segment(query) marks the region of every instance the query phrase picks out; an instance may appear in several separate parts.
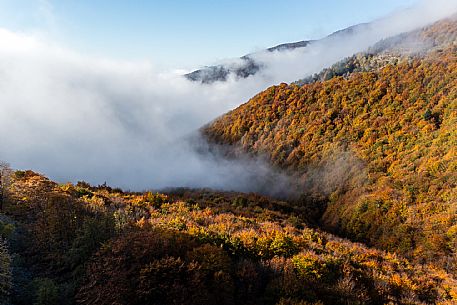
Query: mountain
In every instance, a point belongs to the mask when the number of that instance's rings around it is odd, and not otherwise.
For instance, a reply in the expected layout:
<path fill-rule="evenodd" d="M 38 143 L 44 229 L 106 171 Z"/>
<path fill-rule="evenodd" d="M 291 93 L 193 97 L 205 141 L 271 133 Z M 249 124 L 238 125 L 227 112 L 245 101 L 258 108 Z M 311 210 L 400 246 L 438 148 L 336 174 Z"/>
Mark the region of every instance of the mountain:
<path fill-rule="evenodd" d="M 230 64 L 216 65 L 203 68 L 192 72 L 185 75 L 186 78 L 192 81 L 200 82 L 205 84 L 209 84 L 218 81 L 226 81 L 231 73 L 238 78 L 245 78 L 254 75 L 263 69 L 264 65 L 255 58 L 263 53 L 284 52 L 290 51 L 298 49 L 303 49 L 317 42 L 324 43 L 330 40 L 344 38 L 347 36 L 353 35 L 358 31 L 362 30 L 370 26 L 367 24 L 359 24 L 336 32 L 323 39 L 315 41 L 312 40 L 281 44 L 267 49 L 263 51 L 246 55 L 241 57 L 237 60 Z"/>
<path fill-rule="evenodd" d="M 268 48 L 267 51 L 272 52 L 278 51 L 282 51 L 293 50 L 297 48 L 303 48 L 308 46 L 312 41 L 298 41 L 300 42 L 287 43 L 281 44 L 274 47 Z"/>
<path fill-rule="evenodd" d="M 324 81 L 339 76 L 346 77 L 352 73 L 357 72 L 365 72 L 378 70 L 388 65 L 394 65 L 400 62 L 410 60 L 416 57 L 420 57 L 432 52 L 441 50 L 453 44 L 457 41 L 457 31 L 454 21 L 457 17 L 451 17 L 451 18 L 426 27 L 385 39 L 381 40 L 366 51 L 359 53 L 345 59 L 318 73 L 295 82 L 298 85 L 308 84 L 317 81 Z"/>
<path fill-rule="evenodd" d="M 197 81 L 205 84 L 209 84 L 218 81 L 226 81 L 230 74 L 234 74 L 238 78 L 246 78 L 259 72 L 264 66 L 260 63 L 259 63 L 253 58 L 255 54 L 248 54 L 240 58 L 241 63 L 237 62 L 231 64 L 212 66 L 207 67 L 192 72 L 185 75 L 186 78 L 192 81 Z M 304 48 L 309 45 L 312 41 L 300 41 L 298 42 L 281 44 L 267 49 L 266 52 L 280 52 L 293 50 L 299 48 Z"/>
<path fill-rule="evenodd" d="M 0 161 L 0 305 L 25 304 L 126 304 L 200 305 L 225 304 L 270 305 L 377 304 L 456 304 L 457 297 L 457 18 L 449 18 L 427 27 L 380 41 L 367 51 L 348 58 L 311 77 L 292 83 L 270 87 L 239 107 L 201 128 L 201 132 L 211 145 L 210 151 L 222 153 L 228 158 L 260 157 L 289 178 L 282 188 L 295 196 L 271 198 L 262 195 L 203 189 L 176 188 L 154 192 L 130 192 L 104 185 L 93 186 L 85 182 L 59 184 L 34 171 L 15 171 Z M 304 47 L 308 42 L 276 46 L 276 51 Z M 354 27 L 333 36 L 352 35 Z M 214 73 L 222 75 L 227 71 L 216 69 Z M 271 189 L 280 182 L 271 179 Z"/>
<path fill-rule="evenodd" d="M 235 153 L 240 151 L 265 157 L 274 165 L 291 173 L 299 173 L 301 186 L 309 195 L 325 198 L 324 212 L 319 220 L 324 228 L 354 240 L 404 255 L 416 261 L 428 261 L 457 272 L 457 130 L 457 19 L 451 18 L 414 32 L 383 41 L 373 47 L 374 54 L 362 54 L 343 61 L 343 66 L 349 63 L 349 68 L 338 73 L 340 63 L 303 84 L 283 84 L 269 88 L 236 109 L 217 119 L 201 130 L 213 144 L 231 145 Z M 404 37 L 420 37 L 412 51 L 404 52 L 404 47 L 413 45 Z"/>
<path fill-rule="evenodd" d="M 310 227 L 304 220 L 308 212 L 296 202 L 279 201 L 253 194 L 184 189 L 171 190 L 167 193 L 129 193 L 103 185 L 95 188 L 84 182 L 60 185 L 32 171 L 16 171 L 9 174 L 8 190 L 0 217 L 0 295 L 3 304 L 181 304 L 253 304 L 387 304 L 429 304 L 457 300 L 457 282 L 452 274 L 431 265 L 413 263 L 395 254 L 368 248 Z"/>
<path fill-rule="evenodd" d="M 210 66 L 190 73 L 185 75 L 188 80 L 200 82 L 204 84 L 209 84 L 218 81 L 226 81 L 231 73 L 235 74 L 239 78 L 246 78 L 257 73 L 260 69 L 261 71 L 262 65 L 258 63 L 248 55 L 240 57 L 241 63 L 236 63 L 229 65 L 224 65 Z"/>

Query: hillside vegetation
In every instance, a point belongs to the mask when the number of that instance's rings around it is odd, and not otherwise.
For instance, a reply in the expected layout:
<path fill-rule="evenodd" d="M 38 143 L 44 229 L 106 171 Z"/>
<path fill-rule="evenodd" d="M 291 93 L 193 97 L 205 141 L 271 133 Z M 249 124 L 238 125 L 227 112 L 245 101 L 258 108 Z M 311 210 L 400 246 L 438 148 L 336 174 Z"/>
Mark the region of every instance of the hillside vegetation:
<path fill-rule="evenodd" d="M 0 233 L 3 238 L 0 247 L 0 299 L 3 304 L 284 304 L 450 304 L 457 299 L 457 280 L 444 270 L 427 264 L 415 264 L 395 254 L 368 248 L 311 228 L 304 223 L 299 212 L 282 212 L 290 203 L 270 199 L 254 194 L 220 193 L 206 190 L 177 189 L 168 194 L 150 193 L 127 193 L 104 186 L 92 187 L 85 183 L 59 185 L 31 171 L 17 172 L 13 175 L 0 219 Z"/>
<path fill-rule="evenodd" d="M 264 156 L 273 164 L 292 173 L 300 172 L 300 183 L 305 193 L 325 196 L 327 202 L 321 221 L 326 228 L 355 240 L 404 255 L 416 260 L 433 262 L 453 272 L 457 271 L 457 49 L 455 41 L 457 22 L 448 20 L 428 28 L 422 33 L 443 39 L 445 47 L 418 54 L 408 59 L 386 64 L 382 68 L 340 76 L 299 86 L 283 84 L 269 88 L 238 108 L 219 118 L 201 130 L 213 143 L 230 144 L 238 150 Z"/>
<path fill-rule="evenodd" d="M 433 52 L 441 51 L 455 44 L 457 40 L 457 28 L 456 23 L 457 17 L 446 19 L 424 28 L 392 37 L 382 40 L 371 47 L 367 51 L 361 52 L 343 60 L 318 73 L 295 82 L 299 86 L 319 81 L 325 81 L 338 76 L 348 77 L 355 72 L 374 72 L 388 65 L 395 65 L 401 62 L 406 62 L 418 57 L 422 57 Z"/>
<path fill-rule="evenodd" d="M 33 171 L 12 171 L 7 164 L 0 162 L 0 305 L 112 304 L 121 305 L 157 304 L 192 305 L 235 304 L 258 305 L 356 304 L 457 304 L 457 22 L 451 18 L 426 28 L 381 42 L 368 54 L 359 54 L 322 72 L 307 81 L 271 87 L 255 96 L 248 102 L 204 127 L 201 131 L 214 146 L 221 144 L 230 159 L 246 153 L 264 158 L 276 169 L 291 176 L 284 192 L 295 195 L 281 200 L 254 194 L 178 188 L 161 192 L 127 192 L 104 185 L 92 186 L 85 182 L 58 184 Z M 405 46 L 414 48 L 405 53 Z"/>

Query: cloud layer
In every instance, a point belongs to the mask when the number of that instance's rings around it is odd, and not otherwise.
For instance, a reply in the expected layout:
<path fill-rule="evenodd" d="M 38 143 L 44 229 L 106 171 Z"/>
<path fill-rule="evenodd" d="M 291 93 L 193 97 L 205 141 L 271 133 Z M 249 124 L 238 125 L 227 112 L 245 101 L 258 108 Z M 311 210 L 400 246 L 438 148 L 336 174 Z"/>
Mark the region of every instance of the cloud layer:
<path fill-rule="evenodd" d="M 457 11 L 457 1 L 426 1 L 409 11 L 401 12 L 373 23 L 370 27 L 347 37 L 331 39 L 324 43 L 302 50 L 281 53 L 259 54 L 257 59 L 268 67 L 261 74 L 246 79 L 203 85 L 187 81 L 181 73 L 158 71 L 150 62 L 127 62 L 86 56 L 32 36 L 0 29 L 0 159 L 8 161 L 16 168 L 35 169 L 61 182 L 83 180 L 96 184 L 106 182 L 113 185 L 136 190 L 174 186 L 211 187 L 246 191 L 252 189 L 253 178 L 271 175 L 271 170 L 261 161 L 229 161 L 195 153 L 187 138 L 205 123 L 246 101 L 253 95 L 271 85 L 281 82 L 290 82 L 316 72 L 342 58 L 364 49 L 380 39 L 421 26 Z"/>

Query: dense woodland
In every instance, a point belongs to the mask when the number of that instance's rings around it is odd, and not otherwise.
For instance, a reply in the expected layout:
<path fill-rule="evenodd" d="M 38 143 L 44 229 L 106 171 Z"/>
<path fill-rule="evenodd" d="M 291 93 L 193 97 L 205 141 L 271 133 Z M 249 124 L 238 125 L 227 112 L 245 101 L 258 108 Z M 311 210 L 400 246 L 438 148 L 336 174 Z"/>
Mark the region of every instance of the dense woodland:
<path fill-rule="evenodd" d="M 279 200 L 260 195 L 180 188 L 160 193 L 150 192 L 136 193 L 80 182 L 76 184 L 58 184 L 33 171 L 13 171 L 5 163 L 0 165 L 0 305 L 57 304 L 209 304 L 296 305 L 317 304 L 457 304 L 457 73 L 456 22 L 448 20 L 414 33 L 435 41 L 427 51 L 396 58 L 372 54 L 372 67 L 363 54 L 348 60 L 360 68 L 318 76 L 305 84 L 283 84 L 269 88 L 241 106 L 204 127 L 201 132 L 214 144 L 232 145 L 229 157 L 244 153 L 265 157 L 272 165 L 297 177 L 292 189 L 301 191 L 302 195 Z"/>
<path fill-rule="evenodd" d="M 436 303 L 448 304 L 457 299 L 457 280 L 445 270 L 429 264 L 413 263 L 395 254 L 368 248 L 310 227 L 302 220 L 305 212 L 294 207 L 293 202 L 273 200 L 256 194 L 223 193 L 206 190 L 177 189 L 166 194 L 150 193 L 126 193 L 106 186 L 92 187 L 86 183 L 59 185 L 36 173 L 17 171 L 12 174 L 0 222 L 1 245 L 0 250 L 0 293 L 2 304 L 289 304 L 426 304 Z"/>
<path fill-rule="evenodd" d="M 357 241 L 401 254 L 420 262 L 427 261 L 440 265 L 450 272 L 456 272 L 457 220 L 457 40 L 449 40 L 445 48 L 393 64 L 388 64 L 378 71 L 353 73 L 345 77 L 341 76 L 300 86 L 283 84 L 269 88 L 238 108 L 205 127 L 203 131 L 214 142 L 228 144 L 253 154 L 264 155 L 278 167 L 300 172 L 305 192 L 327 195 L 327 204 L 321 220 L 326 228 Z M 448 21 L 427 29 L 427 33 L 435 32 L 438 37 L 456 37 L 447 33 L 457 33 L 457 22 Z M 331 183 L 332 176 L 342 175 L 341 183 Z M 331 187 L 321 187 L 329 182 Z M 343 173 L 337 173 L 340 167 Z"/>

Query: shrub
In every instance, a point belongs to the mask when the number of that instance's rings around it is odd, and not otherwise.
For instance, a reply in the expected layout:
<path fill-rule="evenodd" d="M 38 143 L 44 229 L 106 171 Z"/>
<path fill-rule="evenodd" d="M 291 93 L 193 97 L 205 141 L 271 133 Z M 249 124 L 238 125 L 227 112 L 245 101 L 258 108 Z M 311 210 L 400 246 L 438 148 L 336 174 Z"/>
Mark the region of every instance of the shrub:
<path fill-rule="evenodd" d="M 53 305 L 58 304 L 58 288 L 53 280 L 46 278 L 42 278 L 34 280 L 35 292 L 35 300 L 34 305 Z"/>
<path fill-rule="evenodd" d="M 12 285 L 12 276 L 11 263 L 12 261 L 5 242 L 0 236 L 0 304 L 4 304 L 3 300 L 6 302 L 9 296 Z"/>

